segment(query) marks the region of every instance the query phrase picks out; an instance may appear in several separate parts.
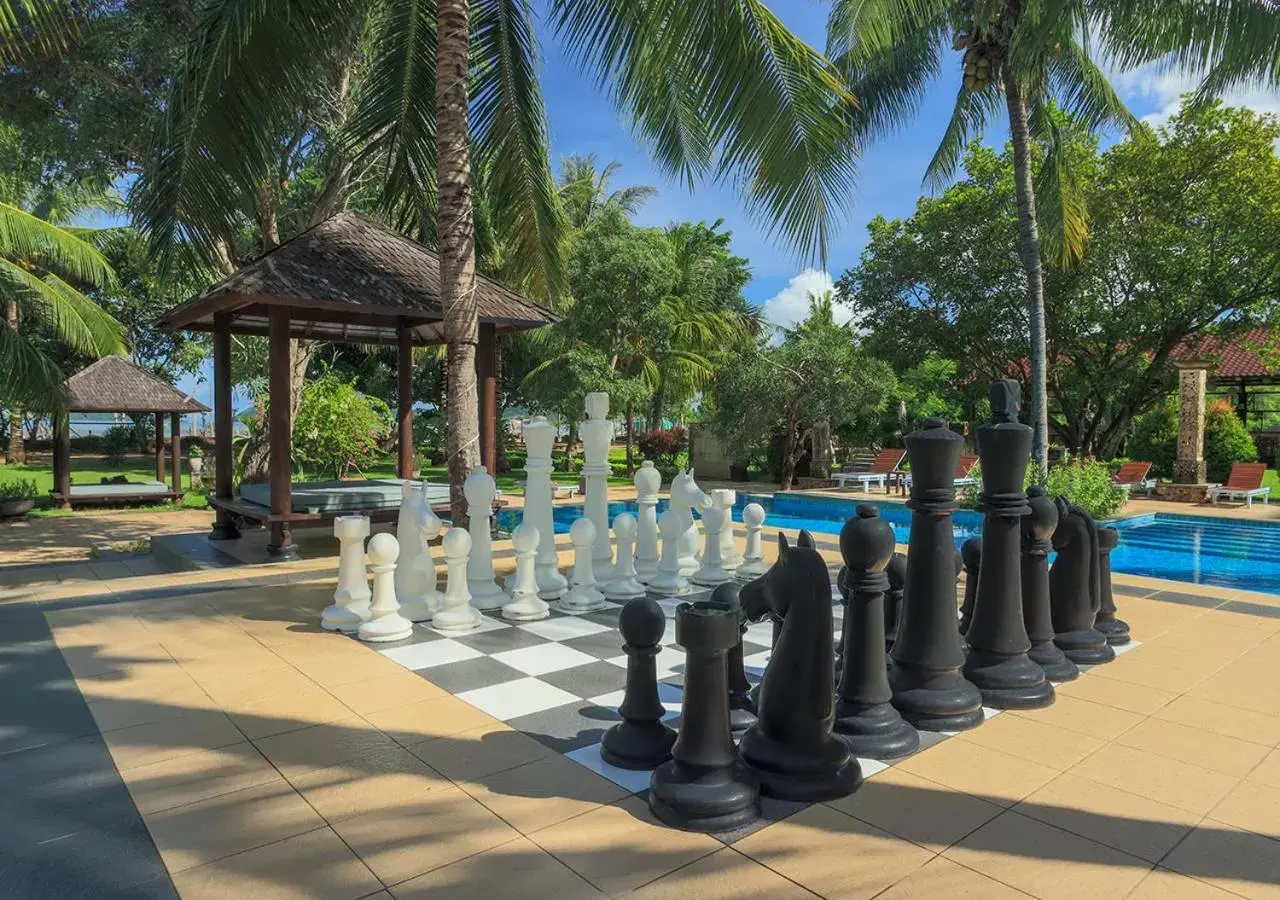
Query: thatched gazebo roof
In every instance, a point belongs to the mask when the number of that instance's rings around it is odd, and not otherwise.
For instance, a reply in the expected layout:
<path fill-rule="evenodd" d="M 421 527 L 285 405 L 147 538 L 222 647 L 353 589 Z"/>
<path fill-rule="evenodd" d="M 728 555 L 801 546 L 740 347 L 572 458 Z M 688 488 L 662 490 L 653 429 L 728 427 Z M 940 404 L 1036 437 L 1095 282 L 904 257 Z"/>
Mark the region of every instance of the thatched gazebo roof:
<path fill-rule="evenodd" d="M 208 408 L 193 398 L 120 356 L 105 356 L 71 377 L 68 381 L 69 412 L 174 413 L 180 414 L 209 412 Z"/>
<path fill-rule="evenodd" d="M 359 213 L 343 211 L 273 249 L 167 314 L 164 321 L 171 327 L 212 331 L 217 312 L 230 316 L 227 326 L 232 333 L 267 334 L 269 308 L 282 305 L 289 309 L 291 337 L 373 344 L 397 344 L 399 322 L 407 324 L 414 345 L 444 342 L 438 256 L 433 250 Z M 480 323 L 494 326 L 495 333 L 525 330 L 558 321 L 554 314 L 490 279 L 477 275 L 476 292 Z"/>

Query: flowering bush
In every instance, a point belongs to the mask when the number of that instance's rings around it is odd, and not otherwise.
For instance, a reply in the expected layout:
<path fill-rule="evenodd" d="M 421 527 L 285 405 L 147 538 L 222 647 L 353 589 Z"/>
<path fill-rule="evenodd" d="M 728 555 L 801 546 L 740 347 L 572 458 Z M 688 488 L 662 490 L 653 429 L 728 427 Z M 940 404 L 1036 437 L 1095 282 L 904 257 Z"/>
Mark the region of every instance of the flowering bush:
<path fill-rule="evenodd" d="M 687 435 L 684 428 L 679 426 L 669 429 L 655 429 L 639 433 L 637 437 L 637 445 L 643 457 L 668 466 L 674 465 L 677 456 L 687 445 Z"/>
<path fill-rule="evenodd" d="M 377 461 L 381 453 L 379 444 L 390 434 L 392 414 L 385 401 L 362 394 L 351 385 L 334 376 L 328 375 L 308 384 L 304 389 L 301 404 L 293 429 L 293 452 L 296 462 L 330 473 L 334 479 L 344 478 L 352 469 L 364 468 Z"/>

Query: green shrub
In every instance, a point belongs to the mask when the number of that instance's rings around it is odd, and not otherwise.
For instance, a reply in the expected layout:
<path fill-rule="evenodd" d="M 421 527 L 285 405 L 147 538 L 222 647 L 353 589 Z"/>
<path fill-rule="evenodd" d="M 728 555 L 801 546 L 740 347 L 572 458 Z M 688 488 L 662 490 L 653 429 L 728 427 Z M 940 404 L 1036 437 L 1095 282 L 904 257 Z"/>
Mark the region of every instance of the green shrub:
<path fill-rule="evenodd" d="M 1232 465 L 1237 462 L 1253 461 L 1258 458 L 1257 446 L 1229 404 L 1217 400 L 1206 410 L 1204 448 L 1208 481 L 1225 482 Z M 1132 459 L 1152 462 L 1154 475 L 1171 478 L 1177 451 L 1178 413 L 1176 399 L 1170 398 L 1145 414 L 1136 421 L 1126 449 L 1127 456 Z"/>
<path fill-rule="evenodd" d="M 16 479 L 0 484 L 0 501 L 32 500 L 38 498 L 38 490 L 37 483 L 30 479 Z"/>
<path fill-rule="evenodd" d="M 1127 456 L 1131 459 L 1152 463 L 1152 475 L 1159 477 L 1171 477 L 1175 459 L 1178 427 L 1178 414 L 1176 400 L 1170 398 L 1142 415 L 1136 420 L 1125 450 Z"/>
<path fill-rule="evenodd" d="M 133 426 L 112 426 L 102 435 L 101 448 L 107 462 L 114 465 L 120 463 L 126 453 L 136 448 L 137 441 Z"/>
<path fill-rule="evenodd" d="M 1108 463 L 1089 459 L 1078 459 L 1071 462 L 1050 467 L 1045 490 L 1050 497 L 1063 496 L 1069 502 L 1082 508 L 1096 519 L 1107 519 L 1112 517 L 1125 505 L 1127 493 L 1116 485 Z"/>
<path fill-rule="evenodd" d="M 336 479 L 344 477 L 353 469 L 366 468 L 381 457 L 380 442 L 390 434 L 392 417 L 390 407 L 382 400 L 362 394 L 351 385 L 334 376 L 327 375 L 305 386 L 293 433 L 293 452 L 296 462 L 324 471 Z"/>

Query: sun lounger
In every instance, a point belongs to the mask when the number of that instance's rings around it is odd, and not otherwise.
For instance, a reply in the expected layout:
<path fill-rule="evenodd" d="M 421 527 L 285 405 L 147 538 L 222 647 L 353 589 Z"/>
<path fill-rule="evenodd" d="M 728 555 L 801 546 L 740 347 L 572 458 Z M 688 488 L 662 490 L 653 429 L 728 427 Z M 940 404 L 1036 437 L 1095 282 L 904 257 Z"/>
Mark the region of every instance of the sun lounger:
<path fill-rule="evenodd" d="M 1216 505 L 1220 497 L 1244 499 L 1247 507 L 1251 508 L 1253 497 L 1262 497 L 1264 504 L 1269 504 L 1269 496 L 1270 488 L 1261 486 L 1266 472 L 1266 465 L 1262 463 L 1237 463 L 1232 467 L 1225 485 L 1210 488 L 1209 492 L 1211 503 Z"/>
<path fill-rule="evenodd" d="M 977 484 L 979 480 L 972 474 L 977 466 L 979 459 L 978 455 L 962 455 L 957 465 L 953 484 L 956 488 Z M 902 483 L 904 490 L 911 487 L 911 477 L 909 472 L 902 475 Z"/>
<path fill-rule="evenodd" d="M 878 484 L 882 490 L 887 490 L 886 485 L 888 476 L 895 472 L 906 456 L 906 451 L 902 449 L 888 449 L 880 452 L 868 470 L 863 472 L 841 472 L 832 474 L 832 479 L 836 481 L 838 487 L 843 488 L 848 481 L 858 481 L 863 491 L 869 492 L 871 484 Z"/>
<path fill-rule="evenodd" d="M 1136 488 L 1145 489 L 1149 496 L 1155 485 L 1155 480 L 1148 477 L 1153 464 L 1148 462 L 1136 461 L 1130 461 L 1122 464 L 1114 477 L 1115 484 L 1126 491 L 1130 491 Z"/>

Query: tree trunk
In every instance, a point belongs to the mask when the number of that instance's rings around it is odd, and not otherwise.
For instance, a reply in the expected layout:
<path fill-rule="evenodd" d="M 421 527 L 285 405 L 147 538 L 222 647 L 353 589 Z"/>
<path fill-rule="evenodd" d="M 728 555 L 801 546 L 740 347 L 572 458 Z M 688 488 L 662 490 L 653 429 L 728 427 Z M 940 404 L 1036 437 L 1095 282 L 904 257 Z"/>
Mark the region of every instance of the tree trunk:
<path fill-rule="evenodd" d="M 1020 238 L 1020 255 L 1025 270 L 1030 339 L 1031 423 L 1034 430 L 1032 460 L 1042 484 L 1046 480 L 1048 460 L 1047 359 L 1043 274 L 1031 166 L 1031 151 L 1025 100 L 1016 79 L 1008 76 L 1006 92 L 1014 159 Z"/>
<path fill-rule="evenodd" d="M 810 476 L 824 479 L 829 477 L 830 469 L 830 427 L 827 421 L 815 423 L 812 432 L 812 456 L 810 466 Z"/>
<path fill-rule="evenodd" d="M 12 465 L 24 464 L 25 460 L 25 447 L 22 429 L 22 411 L 16 408 L 9 410 L 9 438 L 6 456 L 6 463 Z M 19 329 L 19 313 L 17 301 L 9 298 L 5 303 L 6 324 L 13 332 L 17 333 Z"/>
<path fill-rule="evenodd" d="M 787 436 L 784 451 L 783 466 L 780 481 L 780 490 L 785 491 L 790 490 L 795 474 L 797 462 L 802 454 L 803 442 L 803 435 L 798 431 L 795 411 L 793 410 L 788 413 Z"/>
<path fill-rule="evenodd" d="M 654 392 L 651 403 L 650 420 L 648 424 L 648 428 L 650 431 L 662 428 L 662 411 L 664 403 L 664 388 L 660 385 Z"/>
<path fill-rule="evenodd" d="M 625 444 L 626 466 L 626 478 L 631 479 L 634 474 L 633 440 L 634 404 L 631 400 L 626 403 L 626 431 Z"/>
<path fill-rule="evenodd" d="M 290 421 L 296 421 L 300 407 L 309 362 L 319 342 L 306 340 L 290 340 L 290 352 L 291 390 L 289 399 L 290 407 Z M 267 481 L 270 458 L 270 426 L 268 418 L 244 450 L 242 480 L 247 483 Z"/>

